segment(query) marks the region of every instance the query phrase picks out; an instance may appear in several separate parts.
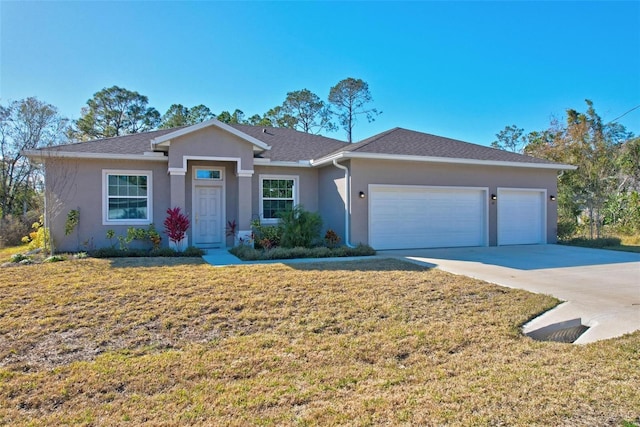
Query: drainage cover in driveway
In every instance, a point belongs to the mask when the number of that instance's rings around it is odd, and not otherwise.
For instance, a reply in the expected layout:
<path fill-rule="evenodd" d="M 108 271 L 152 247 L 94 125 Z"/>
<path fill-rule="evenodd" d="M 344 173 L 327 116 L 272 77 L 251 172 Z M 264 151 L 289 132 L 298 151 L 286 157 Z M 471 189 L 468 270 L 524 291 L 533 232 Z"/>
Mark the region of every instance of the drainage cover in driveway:
<path fill-rule="evenodd" d="M 545 341 L 565 343 L 573 343 L 585 332 L 590 328 L 582 324 L 580 318 L 553 324 L 530 332 L 525 334 L 533 339 L 540 341 Z"/>

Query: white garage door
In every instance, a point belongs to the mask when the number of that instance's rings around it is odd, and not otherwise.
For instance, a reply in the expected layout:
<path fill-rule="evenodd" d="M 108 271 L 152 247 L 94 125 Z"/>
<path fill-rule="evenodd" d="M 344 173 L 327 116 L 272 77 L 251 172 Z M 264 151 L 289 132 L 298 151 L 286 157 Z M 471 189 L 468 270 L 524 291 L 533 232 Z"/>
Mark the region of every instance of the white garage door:
<path fill-rule="evenodd" d="M 432 248 L 441 247 L 485 246 L 487 242 L 487 233 L 486 206 L 487 194 L 485 189 L 448 187 L 396 186 L 371 185 L 369 193 L 369 244 L 376 249 Z"/>
<path fill-rule="evenodd" d="M 546 192 L 542 190 L 516 189 L 502 189 L 498 190 L 498 245 L 541 244 L 546 243 L 546 223 L 545 200 Z"/>

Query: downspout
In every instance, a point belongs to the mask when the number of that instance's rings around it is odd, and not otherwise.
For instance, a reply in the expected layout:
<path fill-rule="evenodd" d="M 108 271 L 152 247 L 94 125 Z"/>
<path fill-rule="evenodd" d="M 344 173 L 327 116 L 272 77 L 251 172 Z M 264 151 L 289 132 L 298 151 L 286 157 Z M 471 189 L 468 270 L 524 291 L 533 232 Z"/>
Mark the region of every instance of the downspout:
<path fill-rule="evenodd" d="M 338 168 L 344 170 L 345 176 L 345 245 L 350 248 L 356 247 L 350 243 L 350 212 L 349 212 L 351 201 L 349 180 L 350 182 L 349 170 L 346 166 L 338 164 L 336 159 L 333 160 L 333 165 Z"/>

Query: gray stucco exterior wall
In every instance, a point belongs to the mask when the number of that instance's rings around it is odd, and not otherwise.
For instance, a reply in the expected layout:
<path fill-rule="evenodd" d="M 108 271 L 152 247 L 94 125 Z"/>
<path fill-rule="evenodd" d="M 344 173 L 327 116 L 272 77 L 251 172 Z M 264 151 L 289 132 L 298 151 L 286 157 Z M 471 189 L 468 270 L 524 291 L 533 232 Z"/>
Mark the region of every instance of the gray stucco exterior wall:
<path fill-rule="evenodd" d="M 350 165 L 352 198 L 351 199 L 351 242 L 368 243 L 368 198 L 362 199 L 357 197 L 360 191 L 367 193 L 369 184 L 478 187 L 488 187 L 488 194 L 497 194 L 498 187 L 513 188 L 546 189 L 548 195 L 557 195 L 557 170 L 547 169 L 447 164 L 437 163 L 352 159 Z M 557 239 L 557 202 L 552 202 L 547 199 L 547 243 L 555 243 Z M 497 245 L 497 206 L 498 201 L 489 201 L 489 245 L 493 246 Z"/>
<path fill-rule="evenodd" d="M 171 141 L 169 152 L 169 168 L 182 168 L 184 164 L 184 158 L 193 157 L 210 157 L 239 159 L 241 170 L 251 170 L 253 167 L 253 148 L 252 144 L 236 136 L 217 128 L 209 127 L 193 133 L 181 136 Z"/>
<path fill-rule="evenodd" d="M 328 165 L 318 170 L 318 192 L 319 212 L 323 219 L 324 231 L 331 229 L 341 237 L 341 243 L 345 244 L 345 199 L 346 201 L 344 171 L 332 165 Z"/>
<path fill-rule="evenodd" d="M 71 252 L 95 248 L 108 247 L 112 244 L 106 237 L 107 230 L 112 229 L 118 235 L 126 235 L 126 231 L 130 224 L 114 225 L 103 225 L 103 192 L 102 188 L 103 170 L 151 171 L 153 183 L 152 210 L 152 221 L 158 231 L 162 232 L 164 214 L 170 205 L 170 186 L 166 161 L 139 161 L 117 160 L 71 159 L 46 159 L 46 184 L 48 217 L 50 221 L 49 225 L 57 252 Z M 65 224 L 69 210 L 79 209 L 80 213 L 78 227 L 69 235 L 64 235 Z M 133 225 L 134 227 L 147 228 L 149 225 Z M 163 235 L 163 246 L 167 245 L 167 238 Z"/>

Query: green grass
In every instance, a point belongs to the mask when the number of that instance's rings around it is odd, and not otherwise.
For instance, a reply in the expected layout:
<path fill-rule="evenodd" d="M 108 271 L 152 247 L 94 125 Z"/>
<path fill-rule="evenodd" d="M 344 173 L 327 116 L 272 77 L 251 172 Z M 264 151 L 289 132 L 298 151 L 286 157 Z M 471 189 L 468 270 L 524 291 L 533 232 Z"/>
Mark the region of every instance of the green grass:
<path fill-rule="evenodd" d="M 619 237 L 609 237 L 593 239 L 582 237 L 573 238 L 569 240 L 561 241 L 558 243 L 565 245 L 592 248 L 611 250 L 630 252 L 640 253 L 640 238 L 637 236 L 621 236 Z"/>
<path fill-rule="evenodd" d="M 554 298 L 501 287 L 395 260 L 285 265 L 280 264 L 214 268 L 197 259 L 181 258 L 75 259 L 56 263 L 0 268 L 0 425 L 360 425 L 626 425 L 637 422 L 640 411 L 640 333 L 582 346 L 534 341 L 520 334 L 519 325 L 558 303 Z"/>

